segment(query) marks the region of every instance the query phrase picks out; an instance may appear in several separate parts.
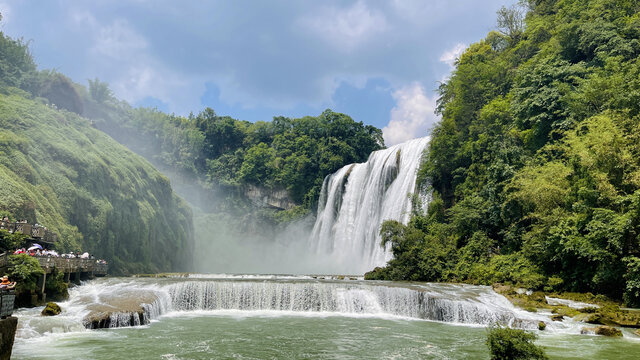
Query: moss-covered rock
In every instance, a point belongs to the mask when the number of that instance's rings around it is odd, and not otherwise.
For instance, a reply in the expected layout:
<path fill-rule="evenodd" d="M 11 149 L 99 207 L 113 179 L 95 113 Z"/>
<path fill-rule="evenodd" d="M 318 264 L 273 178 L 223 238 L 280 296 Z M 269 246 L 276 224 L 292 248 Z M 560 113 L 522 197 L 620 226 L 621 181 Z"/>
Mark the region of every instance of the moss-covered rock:
<path fill-rule="evenodd" d="M 540 321 L 538 324 L 538 329 L 542 331 L 546 329 L 546 323 L 544 321 Z"/>
<path fill-rule="evenodd" d="M 613 327 L 603 325 L 596 328 L 595 334 L 604 336 L 617 337 L 621 337 L 623 336 L 621 330 L 618 329 Z"/>
<path fill-rule="evenodd" d="M 569 317 L 573 317 L 581 313 L 577 310 L 563 305 L 561 306 L 554 306 L 551 310 L 552 313 L 558 315 Z"/>
<path fill-rule="evenodd" d="M 515 305 L 527 311 L 532 311 L 535 309 L 545 309 L 549 310 L 554 314 L 551 320 L 556 321 L 561 321 L 566 317 L 570 317 L 577 321 L 593 324 L 599 324 L 611 326 L 626 327 L 635 327 L 640 328 L 640 311 L 620 308 L 620 303 L 602 295 L 595 295 L 591 293 L 554 293 L 534 292 L 529 294 L 518 292 L 517 289 L 507 284 L 494 283 L 492 286 L 496 292 L 504 296 Z M 580 303 L 593 304 L 593 306 L 586 306 L 582 308 L 575 308 L 562 304 L 549 304 L 546 299 L 547 296 L 554 298 L 569 300 Z"/>
<path fill-rule="evenodd" d="M 603 336 L 616 337 L 623 337 L 622 332 L 618 329 L 614 327 L 603 325 L 604 326 L 592 327 L 585 327 L 581 329 L 581 334 L 594 334 Z"/>
<path fill-rule="evenodd" d="M 562 321 L 564 320 L 564 316 L 563 315 L 555 314 L 556 315 L 552 315 L 551 318 L 552 321 Z"/>
<path fill-rule="evenodd" d="M 44 309 L 42 310 L 41 315 L 44 316 L 52 316 L 59 315 L 62 311 L 59 305 L 53 302 L 48 302 Z"/>

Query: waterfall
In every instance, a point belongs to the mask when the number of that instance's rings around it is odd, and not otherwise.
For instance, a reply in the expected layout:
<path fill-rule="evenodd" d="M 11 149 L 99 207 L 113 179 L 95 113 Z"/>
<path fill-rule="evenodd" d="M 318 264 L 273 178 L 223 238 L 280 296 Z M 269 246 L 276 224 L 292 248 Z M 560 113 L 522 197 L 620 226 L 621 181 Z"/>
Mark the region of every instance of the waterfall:
<path fill-rule="evenodd" d="M 170 304 L 158 305 L 178 311 L 222 310 L 330 313 L 346 315 L 396 316 L 408 318 L 465 324 L 489 325 L 497 322 L 514 326 L 536 327 L 538 322 L 524 321 L 516 316 L 516 311 L 508 301 L 485 287 L 470 287 L 461 285 L 439 284 L 430 284 L 427 291 L 396 286 L 366 285 L 359 282 L 306 282 L 204 281 L 186 281 L 167 287 Z M 459 291 L 463 296 L 449 297 L 450 290 Z M 473 288 L 472 295 L 462 293 Z"/>
<path fill-rule="evenodd" d="M 430 139 L 425 137 L 400 144 L 372 153 L 366 163 L 347 165 L 325 179 L 319 199 L 317 218 L 312 233 L 310 246 L 317 256 L 324 258 L 332 270 L 337 273 L 363 274 L 377 266 L 383 266 L 391 257 L 390 247 L 383 248 L 380 244 L 381 238 L 379 234 L 380 226 L 384 220 L 395 220 L 405 223 L 409 220 L 412 203 L 409 195 L 416 192 L 416 178 L 423 154 Z"/>
<path fill-rule="evenodd" d="M 498 323 L 521 328 L 536 329 L 539 321 L 547 321 L 549 330 L 565 325 L 552 323 L 547 316 L 530 313 L 516 308 L 505 298 L 486 286 L 428 283 L 396 283 L 355 280 L 318 280 L 305 277 L 280 277 L 265 279 L 231 277 L 201 278 L 136 279 L 125 282 L 120 279 L 104 279 L 93 281 L 72 290 L 69 301 L 60 303 L 63 312 L 55 317 L 42 317 L 39 310 L 24 309 L 20 317 L 19 338 L 29 338 L 51 333 L 78 331 L 78 327 L 93 329 L 137 326 L 149 324 L 153 320 L 161 320 L 165 316 L 202 316 L 208 313 L 221 314 L 230 311 L 258 315 L 342 316 L 426 320 L 469 325 L 487 325 Z"/>

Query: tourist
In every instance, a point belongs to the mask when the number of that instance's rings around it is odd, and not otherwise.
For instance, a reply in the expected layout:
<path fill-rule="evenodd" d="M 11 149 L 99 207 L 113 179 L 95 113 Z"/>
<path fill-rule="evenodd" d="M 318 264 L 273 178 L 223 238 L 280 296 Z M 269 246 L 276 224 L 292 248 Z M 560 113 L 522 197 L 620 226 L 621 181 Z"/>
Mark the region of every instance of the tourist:
<path fill-rule="evenodd" d="M 2 277 L 2 281 L 0 283 L 0 289 L 9 290 L 14 288 L 16 284 L 15 282 L 10 282 L 7 275 L 6 275 Z"/>

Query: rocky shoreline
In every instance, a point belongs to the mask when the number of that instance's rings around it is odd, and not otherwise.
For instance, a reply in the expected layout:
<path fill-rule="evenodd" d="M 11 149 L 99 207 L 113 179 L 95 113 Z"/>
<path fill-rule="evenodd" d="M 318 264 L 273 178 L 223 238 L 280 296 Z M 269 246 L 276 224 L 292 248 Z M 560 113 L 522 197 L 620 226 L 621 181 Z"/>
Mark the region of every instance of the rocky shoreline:
<path fill-rule="evenodd" d="M 495 291 L 504 296 L 516 306 L 530 312 L 547 311 L 552 313 L 551 321 L 563 321 L 567 318 L 586 324 L 581 330 L 581 334 L 592 334 L 606 336 L 623 336 L 619 328 L 633 328 L 635 335 L 640 337 L 640 309 L 630 309 L 622 308 L 620 303 L 601 295 L 594 295 L 590 293 L 547 293 L 540 291 L 532 291 L 499 283 L 492 286 Z M 540 325 L 540 330 L 547 326 Z"/>

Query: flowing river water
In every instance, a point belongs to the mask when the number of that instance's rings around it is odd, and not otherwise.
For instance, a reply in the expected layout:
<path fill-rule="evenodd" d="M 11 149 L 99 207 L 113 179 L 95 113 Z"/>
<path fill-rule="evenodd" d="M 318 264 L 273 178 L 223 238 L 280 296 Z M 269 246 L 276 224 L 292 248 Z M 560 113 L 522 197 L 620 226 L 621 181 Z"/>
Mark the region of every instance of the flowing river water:
<path fill-rule="evenodd" d="M 325 277 L 253 275 L 191 275 L 187 278 L 109 278 L 93 280 L 70 290 L 70 300 L 60 303 L 63 313 L 54 317 L 40 317 L 41 308 L 21 309 L 15 313 L 20 322 L 13 353 L 15 359 L 292 359 L 489 359 L 485 343 L 487 326 L 497 322 L 535 331 L 541 336 L 538 341 L 553 359 L 637 359 L 640 352 L 640 339 L 625 329 L 624 337 L 615 339 L 579 334 L 583 324 L 570 321 L 550 322 L 550 314 L 525 312 L 512 306 L 507 300 L 487 287 L 451 284 L 376 282 Z M 104 311 L 110 312 L 109 329 L 86 330 L 88 317 Z M 537 331 L 538 321 L 548 322 L 547 330 Z M 132 310 L 142 304 L 142 316 Z"/>

